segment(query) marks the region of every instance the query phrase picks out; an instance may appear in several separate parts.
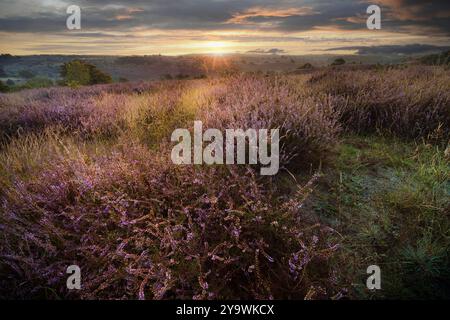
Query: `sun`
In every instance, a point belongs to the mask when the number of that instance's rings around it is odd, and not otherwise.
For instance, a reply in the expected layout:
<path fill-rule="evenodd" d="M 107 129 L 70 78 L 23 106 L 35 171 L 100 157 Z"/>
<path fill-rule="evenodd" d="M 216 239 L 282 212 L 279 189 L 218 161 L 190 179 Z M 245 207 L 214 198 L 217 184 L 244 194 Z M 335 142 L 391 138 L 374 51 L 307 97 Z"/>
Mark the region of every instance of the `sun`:
<path fill-rule="evenodd" d="M 230 46 L 230 44 L 226 42 L 218 41 L 207 41 L 202 44 L 202 46 L 207 52 L 208 53 L 217 55 L 221 55 L 227 52 L 227 50 Z"/>

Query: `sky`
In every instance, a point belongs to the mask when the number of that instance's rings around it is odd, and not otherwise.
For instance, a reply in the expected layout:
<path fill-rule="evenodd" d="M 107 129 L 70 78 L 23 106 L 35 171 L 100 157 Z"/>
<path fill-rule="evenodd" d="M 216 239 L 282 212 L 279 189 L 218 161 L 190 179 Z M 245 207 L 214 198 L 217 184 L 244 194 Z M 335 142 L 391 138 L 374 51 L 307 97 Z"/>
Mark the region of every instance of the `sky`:
<path fill-rule="evenodd" d="M 169 0 L 119 0 L 113 1 L 97 0 L 0 0 L 0 52 L 18 55 L 41 54 L 143 55 L 161 54 L 165 55 L 249 53 L 266 54 L 284 54 L 301 55 L 305 54 L 344 53 L 420 53 L 434 48 L 439 49 L 450 46 L 450 1 L 382 0 Z M 71 5 L 78 5 L 81 9 L 81 30 L 68 30 L 66 26 L 67 8 Z M 366 25 L 368 6 L 374 4 L 381 8 L 381 30 L 369 30 Z"/>

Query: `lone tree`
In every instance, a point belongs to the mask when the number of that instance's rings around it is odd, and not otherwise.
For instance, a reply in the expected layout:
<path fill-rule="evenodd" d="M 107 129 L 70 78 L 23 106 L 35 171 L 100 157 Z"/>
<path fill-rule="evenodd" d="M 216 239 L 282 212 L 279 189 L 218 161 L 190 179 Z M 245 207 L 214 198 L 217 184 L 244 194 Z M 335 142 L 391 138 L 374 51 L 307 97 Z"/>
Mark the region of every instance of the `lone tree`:
<path fill-rule="evenodd" d="M 74 60 L 69 62 L 65 63 L 61 66 L 60 74 L 63 79 L 63 84 L 68 86 L 89 85 L 105 83 L 111 83 L 112 81 L 111 76 L 105 73 L 100 70 L 95 66 L 86 62 L 79 60 Z"/>

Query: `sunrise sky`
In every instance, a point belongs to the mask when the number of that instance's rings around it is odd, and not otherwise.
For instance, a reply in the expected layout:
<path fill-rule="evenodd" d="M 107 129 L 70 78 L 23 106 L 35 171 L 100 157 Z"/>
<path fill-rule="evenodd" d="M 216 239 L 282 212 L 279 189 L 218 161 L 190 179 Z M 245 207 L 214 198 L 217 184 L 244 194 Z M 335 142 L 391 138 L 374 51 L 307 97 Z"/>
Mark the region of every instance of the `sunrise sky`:
<path fill-rule="evenodd" d="M 91 54 L 114 55 L 144 55 L 157 54 L 174 55 L 196 53 L 223 54 L 227 53 L 296 54 L 350 53 L 363 51 L 413 53 L 435 46 L 444 48 L 450 45 L 450 1 L 382 0 L 314 0 L 153 0 L 149 1 L 133 0 L 126 1 L 86 0 L 0 0 L 0 52 L 20 55 L 37 54 Z M 366 25 L 366 9 L 371 4 L 378 4 L 382 10 L 382 30 L 367 30 Z M 69 5 L 79 5 L 81 9 L 81 30 L 66 30 L 66 10 Z"/>

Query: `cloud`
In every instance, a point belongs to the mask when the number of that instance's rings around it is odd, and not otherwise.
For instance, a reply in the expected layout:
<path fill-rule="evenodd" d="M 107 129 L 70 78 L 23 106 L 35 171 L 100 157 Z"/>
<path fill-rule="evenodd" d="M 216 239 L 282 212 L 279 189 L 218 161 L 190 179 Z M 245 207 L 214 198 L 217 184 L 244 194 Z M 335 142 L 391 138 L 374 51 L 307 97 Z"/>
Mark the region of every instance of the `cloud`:
<path fill-rule="evenodd" d="M 232 24 L 253 24 L 252 20 L 256 18 L 283 18 L 295 16 L 301 16 L 318 14 L 311 7 L 289 8 L 279 8 L 257 7 L 253 7 L 255 8 L 250 8 L 242 12 L 235 13 L 232 18 L 225 23 Z"/>
<path fill-rule="evenodd" d="M 257 54 L 271 54 L 273 55 L 286 53 L 286 51 L 282 49 L 274 48 L 266 50 L 262 49 L 257 49 L 249 51 L 246 53 Z"/>
<path fill-rule="evenodd" d="M 431 1 L 413 0 L 373 0 L 373 2 L 380 5 L 382 9 L 383 23 L 386 28 L 392 29 L 400 31 L 413 32 L 417 34 L 440 35 L 450 36 L 450 1 L 446 0 L 435 0 Z"/>
<path fill-rule="evenodd" d="M 347 51 L 351 50 L 357 51 L 357 53 L 361 55 L 374 54 L 399 54 L 405 55 L 420 54 L 436 52 L 440 52 L 450 50 L 450 46 L 439 46 L 419 44 L 412 44 L 408 45 L 392 45 L 370 46 L 352 46 L 332 48 L 325 50 L 328 51 L 339 51 L 343 50 Z"/>
<path fill-rule="evenodd" d="M 82 12 L 82 27 L 91 31 L 101 31 L 110 30 L 131 31 L 136 28 L 148 29 L 183 30 L 262 30 L 285 32 L 309 31 L 325 27 L 333 27 L 344 30 L 365 30 L 366 7 L 370 4 L 377 3 L 382 6 L 383 28 L 392 32 L 399 31 L 407 33 L 433 33 L 450 34 L 450 4 L 448 0 L 428 2 L 413 0 L 342 0 L 338 2 L 331 0 L 214 0 L 154 0 L 150 1 L 138 0 L 115 0 L 111 1 L 101 0 L 36 0 L 32 9 L 26 9 L 26 0 L 4 0 L 0 5 L 0 27 L 2 31 L 19 32 L 44 32 L 59 31 L 65 27 L 65 5 L 73 4 L 80 5 Z"/>
<path fill-rule="evenodd" d="M 374 2 L 383 6 L 389 9 L 389 12 L 392 16 L 402 20 L 414 20 L 418 21 L 429 20 L 435 18 L 450 18 L 450 2 L 447 0 L 435 0 L 431 1 L 415 0 L 373 0 Z"/>

